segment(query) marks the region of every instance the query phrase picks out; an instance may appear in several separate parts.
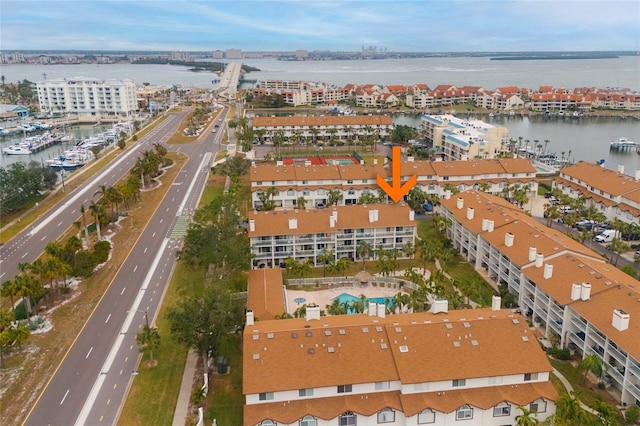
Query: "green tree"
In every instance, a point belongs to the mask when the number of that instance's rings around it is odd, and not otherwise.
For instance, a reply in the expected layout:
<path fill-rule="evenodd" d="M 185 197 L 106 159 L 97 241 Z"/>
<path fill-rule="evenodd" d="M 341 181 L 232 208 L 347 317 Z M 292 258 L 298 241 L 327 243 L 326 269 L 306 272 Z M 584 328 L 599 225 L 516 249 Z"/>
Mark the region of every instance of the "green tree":
<path fill-rule="evenodd" d="M 343 197 L 342 191 L 338 189 L 333 189 L 329 191 L 327 201 L 327 206 L 330 206 L 337 205 L 342 201 Z"/>
<path fill-rule="evenodd" d="M 356 249 L 356 253 L 357 257 L 362 259 L 362 269 L 365 270 L 365 264 L 366 260 L 372 252 L 372 248 L 371 244 L 363 240 L 362 240 L 357 243 Z"/>
<path fill-rule="evenodd" d="M 160 344 L 160 336 L 158 332 L 157 328 L 153 328 L 145 324 L 142 331 L 136 335 L 136 340 L 138 344 L 140 352 L 149 354 L 149 360 L 148 365 L 155 365 L 153 356 L 153 352 L 159 348 Z"/>
<path fill-rule="evenodd" d="M 616 267 L 621 253 L 624 253 L 630 250 L 630 246 L 621 239 L 619 238 L 614 238 L 606 247 L 614 253 L 615 253 L 613 264 Z"/>
<path fill-rule="evenodd" d="M 228 334 L 235 326 L 239 325 L 239 320 L 242 316 L 242 309 L 240 303 L 232 303 L 230 291 L 223 285 L 208 285 L 201 290 L 187 295 L 177 302 L 175 306 L 168 309 L 167 315 L 170 325 L 170 329 L 175 338 L 198 352 L 202 357 L 205 375 L 207 371 L 207 361 L 209 353 L 216 355 L 218 346 L 222 338 Z"/>
<path fill-rule="evenodd" d="M 308 201 L 303 197 L 305 196 L 301 196 L 297 198 L 296 203 L 296 207 L 302 210 L 304 210 Z"/>
<path fill-rule="evenodd" d="M 522 406 L 518 406 L 517 409 L 521 411 L 521 413 L 515 417 L 516 425 L 519 426 L 532 426 L 540 424 L 536 417 L 536 413 Z"/>
<path fill-rule="evenodd" d="M 602 358 L 595 354 L 589 354 L 582 359 L 578 365 L 578 371 L 584 371 L 583 382 L 583 386 L 586 382 L 586 379 L 589 372 L 592 372 L 598 379 L 602 379 L 606 371 L 606 364 Z"/>
<path fill-rule="evenodd" d="M 576 392 L 571 392 L 571 394 L 566 394 L 562 395 L 556 404 L 556 415 L 558 420 L 563 420 L 574 421 L 578 424 L 583 425 L 588 423 L 589 417 L 587 413 L 580 405 L 580 401 Z"/>

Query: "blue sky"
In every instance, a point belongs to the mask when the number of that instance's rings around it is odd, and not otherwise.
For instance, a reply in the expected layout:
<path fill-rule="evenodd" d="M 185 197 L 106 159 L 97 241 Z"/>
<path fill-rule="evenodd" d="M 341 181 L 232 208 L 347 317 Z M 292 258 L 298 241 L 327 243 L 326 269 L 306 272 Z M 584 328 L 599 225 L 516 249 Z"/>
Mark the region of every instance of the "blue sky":
<path fill-rule="evenodd" d="M 306 50 L 357 51 L 364 45 L 405 52 L 416 51 L 609 50 L 640 50 L 640 1 L 541 0 L 459 1 L 431 0 L 335 0 L 323 1 L 307 0 L 285 1 L 266 0 L 200 1 L 165 0 L 153 1 L 62 1 L 0 0 L 0 48 L 4 50 L 50 49 L 55 50 L 209 50 L 236 48 L 247 51 Z"/>

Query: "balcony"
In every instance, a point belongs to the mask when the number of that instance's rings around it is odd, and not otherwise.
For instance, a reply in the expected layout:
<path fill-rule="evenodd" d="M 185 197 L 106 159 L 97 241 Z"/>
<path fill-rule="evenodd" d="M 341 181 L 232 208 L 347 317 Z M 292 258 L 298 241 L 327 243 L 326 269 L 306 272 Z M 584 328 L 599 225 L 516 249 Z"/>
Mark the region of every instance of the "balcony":
<path fill-rule="evenodd" d="M 268 252 L 264 252 L 266 253 L 253 253 L 253 258 L 258 259 L 272 258 L 272 253 Z"/>

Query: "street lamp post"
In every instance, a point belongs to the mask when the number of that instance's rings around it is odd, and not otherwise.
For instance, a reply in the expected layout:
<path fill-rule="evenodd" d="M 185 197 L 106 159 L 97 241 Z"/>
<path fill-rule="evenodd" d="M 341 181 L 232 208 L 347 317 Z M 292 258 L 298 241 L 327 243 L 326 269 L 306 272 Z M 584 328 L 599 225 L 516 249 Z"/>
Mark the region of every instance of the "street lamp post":
<path fill-rule="evenodd" d="M 148 311 L 146 310 L 135 310 L 135 312 L 141 312 L 145 314 L 145 317 L 146 327 L 149 328 L 148 313 Z M 127 311 L 130 312 L 132 311 Z"/>

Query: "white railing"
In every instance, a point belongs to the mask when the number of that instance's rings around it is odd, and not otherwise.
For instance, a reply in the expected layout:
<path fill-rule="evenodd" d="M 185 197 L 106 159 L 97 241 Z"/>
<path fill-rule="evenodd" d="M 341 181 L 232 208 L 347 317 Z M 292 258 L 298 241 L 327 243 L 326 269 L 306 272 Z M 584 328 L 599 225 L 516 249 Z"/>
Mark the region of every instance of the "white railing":
<path fill-rule="evenodd" d="M 304 286 L 327 285 L 346 286 L 350 286 L 361 283 L 352 276 L 344 276 L 340 277 L 305 278 L 287 279 L 287 285 Z M 397 288 L 410 288 L 415 290 L 418 286 L 416 284 L 404 278 L 393 277 L 373 276 L 369 281 L 370 283 L 381 284 L 395 284 Z"/>

